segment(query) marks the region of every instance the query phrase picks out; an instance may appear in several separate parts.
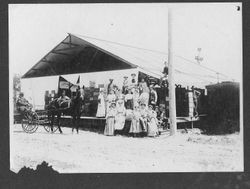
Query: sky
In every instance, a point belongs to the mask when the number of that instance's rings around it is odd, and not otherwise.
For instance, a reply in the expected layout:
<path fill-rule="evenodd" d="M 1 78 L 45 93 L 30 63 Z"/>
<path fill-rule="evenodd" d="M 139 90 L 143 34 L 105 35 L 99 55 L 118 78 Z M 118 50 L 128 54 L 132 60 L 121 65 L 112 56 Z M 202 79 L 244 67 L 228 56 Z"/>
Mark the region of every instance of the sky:
<path fill-rule="evenodd" d="M 17 73 L 23 75 L 35 64 L 70 33 L 94 37 L 144 48 L 160 51 L 168 52 L 168 13 L 170 10 L 172 49 L 175 56 L 174 63 L 182 65 L 184 70 L 188 71 L 184 65 L 190 65 L 186 60 L 177 57 L 182 57 L 195 62 L 194 58 L 198 53 L 197 48 L 202 48 L 200 55 L 203 57 L 202 65 L 208 67 L 226 75 L 238 81 L 242 79 L 242 11 L 237 11 L 237 6 L 241 7 L 241 3 L 152 3 L 148 4 L 143 4 L 21 4 L 9 5 L 9 58 L 10 74 Z M 203 74 L 198 68 L 197 70 L 191 69 L 198 74 Z"/>

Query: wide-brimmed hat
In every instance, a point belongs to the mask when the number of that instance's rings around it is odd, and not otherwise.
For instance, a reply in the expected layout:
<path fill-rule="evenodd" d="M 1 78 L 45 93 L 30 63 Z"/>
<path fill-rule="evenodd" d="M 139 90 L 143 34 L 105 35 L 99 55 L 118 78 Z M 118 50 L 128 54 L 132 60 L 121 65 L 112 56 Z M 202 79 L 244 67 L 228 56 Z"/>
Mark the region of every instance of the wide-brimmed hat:
<path fill-rule="evenodd" d="M 112 104 L 116 105 L 116 102 L 115 101 L 111 101 L 111 105 L 114 105 Z"/>
<path fill-rule="evenodd" d="M 131 76 L 136 76 L 136 74 L 134 73 L 132 73 Z"/>

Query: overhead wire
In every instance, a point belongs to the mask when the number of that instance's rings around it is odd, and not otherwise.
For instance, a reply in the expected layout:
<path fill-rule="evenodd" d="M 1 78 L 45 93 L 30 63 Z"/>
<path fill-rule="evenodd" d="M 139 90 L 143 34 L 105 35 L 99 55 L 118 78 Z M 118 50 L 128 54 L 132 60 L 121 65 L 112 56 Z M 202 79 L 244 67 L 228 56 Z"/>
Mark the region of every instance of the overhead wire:
<path fill-rule="evenodd" d="M 197 78 L 206 82 L 210 83 L 212 82 L 207 80 L 200 78 L 205 76 L 201 75 L 195 74 L 194 75 L 192 74 L 183 72 L 179 70 L 176 69 L 174 70 L 181 74 L 188 75 L 190 77 Z M 136 60 L 137 59 L 145 62 L 152 63 L 148 61 L 148 60 L 141 57 L 136 56 L 131 53 L 132 52 L 125 50 L 127 49 L 122 49 L 124 53 L 125 52 L 129 54 L 131 55 L 129 56 L 133 56 Z M 215 78 L 217 77 L 210 76 L 210 77 Z"/>
<path fill-rule="evenodd" d="M 96 40 L 108 43 L 110 43 L 126 47 L 134 48 L 135 49 L 147 51 L 160 54 L 168 55 L 168 53 L 163 51 L 155 50 L 139 47 L 138 47 L 131 45 L 126 44 L 112 41 L 107 40 L 94 37 L 83 35 L 77 34 L 77 36 L 81 36 L 82 37 Z M 189 63 L 191 63 L 195 65 L 208 70 L 214 72 L 214 73 L 220 75 L 218 76 L 223 76 L 225 78 L 233 80 L 233 79 L 226 75 L 215 70 L 210 68 L 203 65 L 201 65 L 195 62 L 196 61 L 189 60 L 189 59 L 182 56 L 174 53 L 174 56 L 182 59 Z"/>
<path fill-rule="evenodd" d="M 132 54 L 131 53 L 131 52 L 124 49 L 122 49 L 124 53 L 126 51 L 127 54 L 131 54 L 129 55 L 136 59 L 141 61 L 150 63 L 152 62 L 147 61 L 149 60 L 144 59 L 141 57 L 136 56 Z M 148 68 L 146 68 L 146 69 L 138 65 L 139 68 L 147 70 L 147 71 L 160 76 L 159 74 L 153 72 Z M 108 45 L 109 47 L 109 44 Z"/>
<path fill-rule="evenodd" d="M 193 75 L 185 72 L 183 72 L 179 70 L 175 69 L 176 72 L 182 74 L 183 74 L 190 77 L 195 78 L 197 78 L 204 81 L 208 83 L 212 83 L 212 82 L 205 79 L 201 78 L 198 76 Z"/>

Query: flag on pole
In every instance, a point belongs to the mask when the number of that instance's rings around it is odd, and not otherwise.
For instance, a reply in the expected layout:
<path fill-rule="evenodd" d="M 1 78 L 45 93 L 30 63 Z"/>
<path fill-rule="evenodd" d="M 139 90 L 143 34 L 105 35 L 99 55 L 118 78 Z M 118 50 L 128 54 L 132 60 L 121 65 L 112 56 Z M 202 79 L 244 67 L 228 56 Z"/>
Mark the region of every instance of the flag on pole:
<path fill-rule="evenodd" d="M 58 97 L 61 96 L 63 90 L 67 91 L 66 92 L 66 94 L 69 98 L 71 96 L 71 92 L 70 89 L 73 84 L 71 83 L 61 76 L 59 76 L 58 89 Z"/>
<path fill-rule="evenodd" d="M 80 74 L 77 80 L 76 85 L 80 86 Z"/>

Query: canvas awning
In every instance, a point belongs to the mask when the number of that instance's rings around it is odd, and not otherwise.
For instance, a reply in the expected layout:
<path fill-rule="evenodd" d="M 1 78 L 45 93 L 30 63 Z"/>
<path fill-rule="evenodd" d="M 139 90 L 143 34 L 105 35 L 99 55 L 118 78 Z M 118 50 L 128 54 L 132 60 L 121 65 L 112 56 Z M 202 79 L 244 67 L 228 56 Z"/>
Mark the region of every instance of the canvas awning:
<path fill-rule="evenodd" d="M 122 58 L 89 42 L 74 35 L 69 34 L 66 38 L 53 49 L 46 55 L 23 76 L 22 78 L 29 78 L 45 76 L 61 75 L 79 73 L 85 73 L 102 71 L 117 70 L 135 68 L 139 67 L 137 65 L 133 64 Z"/>
<path fill-rule="evenodd" d="M 156 53 L 151 50 L 139 48 L 134 48 L 131 46 L 94 38 L 85 36 L 68 34 L 68 36 L 45 56 L 25 74 L 22 78 L 32 78 L 46 76 L 64 75 L 69 74 L 86 73 L 104 71 L 120 70 L 137 68 L 155 77 L 160 78 L 164 67 L 164 62 L 168 60 L 168 54 L 163 52 Z M 191 86 L 193 85 L 203 87 L 208 84 L 215 83 L 217 82 L 217 77 L 213 71 L 206 69 L 202 66 L 184 59 L 177 55 L 173 55 L 173 60 L 175 64 L 175 83 L 185 86 Z M 223 77 L 219 79 L 223 82 Z"/>

